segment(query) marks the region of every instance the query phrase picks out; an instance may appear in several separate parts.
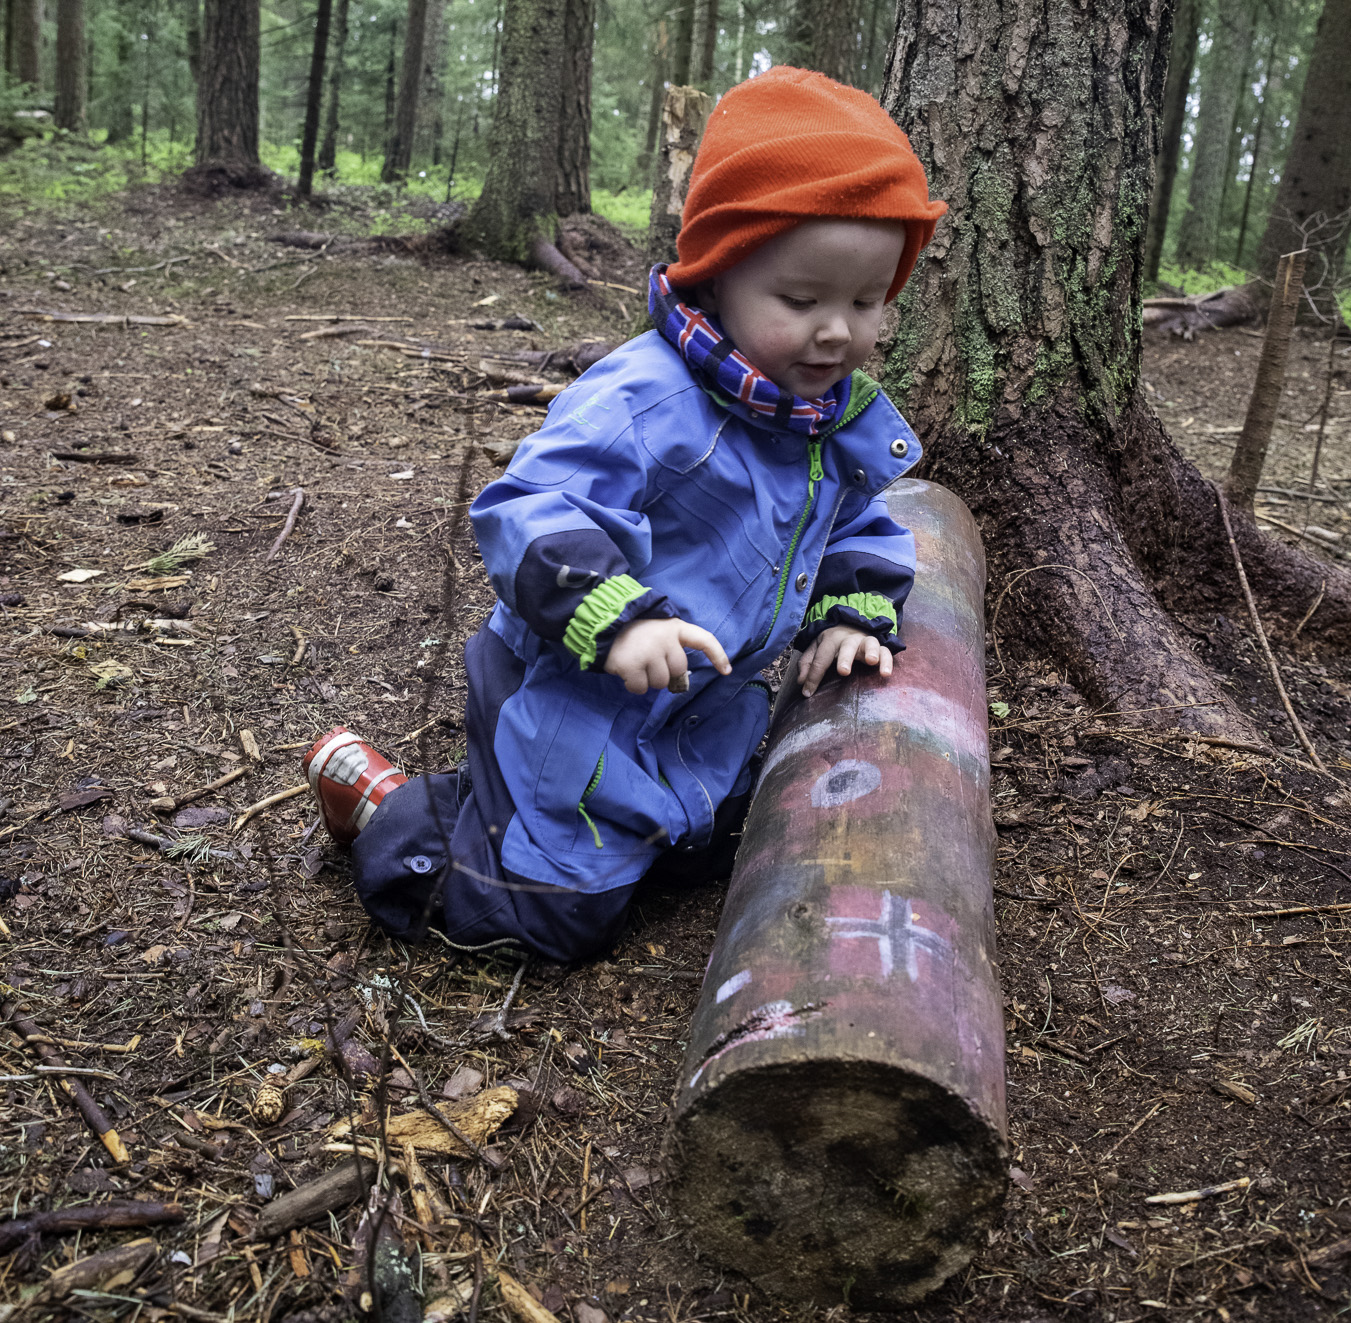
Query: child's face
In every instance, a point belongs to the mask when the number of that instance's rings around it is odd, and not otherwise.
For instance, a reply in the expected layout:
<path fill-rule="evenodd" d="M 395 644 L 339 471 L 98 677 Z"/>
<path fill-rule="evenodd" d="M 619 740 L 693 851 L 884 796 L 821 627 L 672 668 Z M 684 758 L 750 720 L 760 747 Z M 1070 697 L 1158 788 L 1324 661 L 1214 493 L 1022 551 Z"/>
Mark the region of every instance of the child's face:
<path fill-rule="evenodd" d="M 906 236 L 903 223 L 837 219 L 808 220 L 770 241 L 735 266 L 698 289 L 698 302 L 705 310 L 716 314 L 741 353 L 782 389 L 809 400 L 819 396 L 861 366 L 874 348 L 887 292 L 900 260 Z"/>

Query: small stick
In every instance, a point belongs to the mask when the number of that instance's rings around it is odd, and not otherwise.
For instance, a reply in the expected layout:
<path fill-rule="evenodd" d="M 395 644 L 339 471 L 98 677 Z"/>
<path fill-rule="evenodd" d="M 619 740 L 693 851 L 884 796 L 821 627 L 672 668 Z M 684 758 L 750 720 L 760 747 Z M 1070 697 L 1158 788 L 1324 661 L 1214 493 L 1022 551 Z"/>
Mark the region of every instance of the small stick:
<path fill-rule="evenodd" d="M 1250 919 L 1294 916 L 1321 913 L 1343 912 L 1351 910 L 1351 903 L 1332 903 L 1322 905 L 1290 907 L 1266 910 L 1231 912 L 1223 917 L 1241 919 Z"/>
<path fill-rule="evenodd" d="M 94 1050 L 122 1054 L 132 1053 L 138 1048 L 142 1036 L 138 1034 L 125 1044 L 103 1043 L 92 1041 L 72 1040 L 40 1034 L 29 1040 L 35 1044 L 46 1043 L 74 1050 L 89 1051 Z"/>
<path fill-rule="evenodd" d="M 1326 585 L 1326 578 L 1320 582 L 1319 590 L 1310 606 L 1293 632 L 1292 638 L 1296 638 L 1317 610 L 1324 597 Z"/>
<path fill-rule="evenodd" d="M 127 1200 L 33 1213 L 0 1222 L 0 1252 L 4 1252 L 32 1237 L 47 1233 L 116 1227 L 138 1227 L 162 1223 L 182 1222 L 184 1214 L 180 1205 Z"/>
<path fill-rule="evenodd" d="M 278 536 L 266 557 L 264 561 L 270 561 L 276 558 L 285 542 L 293 530 L 305 498 L 304 488 L 297 487 L 294 491 L 294 498 L 282 528 Z"/>
<path fill-rule="evenodd" d="M 234 830 L 238 830 L 243 826 L 255 815 L 279 803 L 308 792 L 310 786 L 306 783 L 267 797 L 259 801 L 245 810 L 236 821 Z"/>
<path fill-rule="evenodd" d="M 175 807 L 179 808 L 196 800 L 223 788 L 244 776 L 247 769 L 239 768 L 228 773 L 207 785 L 179 796 L 175 797 Z"/>
<path fill-rule="evenodd" d="M 124 1143 L 102 1109 L 79 1081 L 64 1074 L 60 1079 L 61 1088 L 71 1099 L 85 1120 L 117 1162 L 130 1163 L 131 1156 Z M 0 1003 L 0 1017 L 12 1024 L 26 1042 L 31 1042 L 39 1054 L 49 1066 L 65 1067 L 66 1063 L 59 1053 L 49 1044 L 31 1041 L 44 1036 L 33 1021 L 20 1013 L 15 1003 L 7 1001 Z"/>
<path fill-rule="evenodd" d="M 302 314 L 285 316 L 283 320 L 289 322 L 301 321 L 310 322 L 320 322 L 367 321 L 375 323 L 411 322 L 415 319 L 409 317 L 387 316 L 371 316 L 355 314 Z"/>
<path fill-rule="evenodd" d="M 1235 539 L 1224 493 L 1216 486 L 1217 500 L 1240 583 L 1257 638 L 1285 710 L 1298 739 L 1314 766 L 1325 775 L 1330 775 L 1306 733 L 1294 709 L 1284 685 L 1266 636 Z"/>
<path fill-rule="evenodd" d="M 1165 1193 L 1147 1197 L 1143 1201 L 1148 1204 L 1159 1204 L 1172 1205 L 1196 1202 L 1209 1197 L 1247 1189 L 1251 1183 L 1250 1178 L 1243 1177 L 1233 1181 L 1186 1191 Z"/>

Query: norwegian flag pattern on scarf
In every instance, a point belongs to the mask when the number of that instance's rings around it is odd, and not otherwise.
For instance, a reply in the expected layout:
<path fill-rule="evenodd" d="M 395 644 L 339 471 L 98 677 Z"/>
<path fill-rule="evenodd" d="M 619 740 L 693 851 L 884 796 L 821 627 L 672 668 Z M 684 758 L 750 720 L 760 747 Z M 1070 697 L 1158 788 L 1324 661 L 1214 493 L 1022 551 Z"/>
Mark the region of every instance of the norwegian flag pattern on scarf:
<path fill-rule="evenodd" d="M 809 401 L 780 389 L 739 352 L 712 315 L 681 301 L 666 276 L 667 264 L 654 265 L 650 274 L 649 309 L 656 329 L 679 352 L 701 383 L 747 421 L 776 430 L 785 430 L 812 436 L 830 425 L 842 412 L 850 393 L 848 377 L 821 396 Z"/>

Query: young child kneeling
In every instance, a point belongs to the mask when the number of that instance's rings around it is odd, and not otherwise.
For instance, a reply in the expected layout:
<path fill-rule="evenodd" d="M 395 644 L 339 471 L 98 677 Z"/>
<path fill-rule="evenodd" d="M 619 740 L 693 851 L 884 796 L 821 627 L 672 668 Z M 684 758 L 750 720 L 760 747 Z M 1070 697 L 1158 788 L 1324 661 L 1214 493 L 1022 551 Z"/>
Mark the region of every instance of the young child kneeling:
<path fill-rule="evenodd" d="M 558 961 L 601 951 L 617 936 L 638 883 L 661 860 L 689 879 L 726 876 L 751 789 L 751 759 L 767 727 L 771 694 L 759 674 L 791 644 L 803 650 L 799 669 L 804 695 L 813 693 L 830 667 L 845 676 L 859 662 L 890 675 L 901 609 L 914 575 L 913 539 L 890 519 L 882 491 L 921 457 L 913 431 L 860 367 L 873 349 L 884 306 L 901 290 L 945 205 L 929 200 L 924 172 L 903 134 L 871 97 L 814 73 L 779 67 L 734 88 L 716 105 L 694 167 L 674 266 L 653 268 L 649 304 L 656 328 L 613 351 L 553 401 L 545 423 L 471 506 L 472 523 L 500 604 L 466 647 L 468 769 L 409 780 L 342 728 L 320 739 L 304 760 L 331 833 L 352 843 L 356 886 L 368 913 L 393 936 L 415 938 L 433 921 L 463 948 L 510 939 Z"/>

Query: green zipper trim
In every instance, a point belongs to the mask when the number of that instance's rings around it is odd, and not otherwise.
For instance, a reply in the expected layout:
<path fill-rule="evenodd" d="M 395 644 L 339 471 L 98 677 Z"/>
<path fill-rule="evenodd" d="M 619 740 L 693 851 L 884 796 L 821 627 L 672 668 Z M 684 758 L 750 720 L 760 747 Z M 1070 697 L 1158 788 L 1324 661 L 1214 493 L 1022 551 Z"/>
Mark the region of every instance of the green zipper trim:
<path fill-rule="evenodd" d="M 590 830 L 597 849 L 603 849 L 603 842 L 600 836 L 597 826 L 585 808 L 586 801 L 596 790 L 603 776 L 605 756 L 602 752 L 591 778 L 578 803 L 578 811 Z"/>

